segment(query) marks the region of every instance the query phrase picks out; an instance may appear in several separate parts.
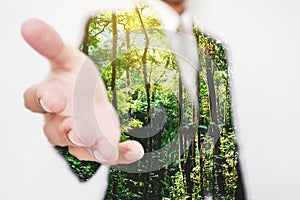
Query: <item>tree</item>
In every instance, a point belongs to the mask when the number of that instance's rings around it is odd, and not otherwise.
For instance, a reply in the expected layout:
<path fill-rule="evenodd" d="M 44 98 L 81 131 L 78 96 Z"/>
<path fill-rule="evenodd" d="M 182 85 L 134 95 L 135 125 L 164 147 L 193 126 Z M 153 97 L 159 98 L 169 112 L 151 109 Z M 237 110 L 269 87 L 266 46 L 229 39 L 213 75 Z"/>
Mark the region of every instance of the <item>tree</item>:
<path fill-rule="evenodd" d="M 159 170 L 146 173 L 131 174 L 112 168 L 106 199 L 168 199 L 202 199 L 207 195 L 212 195 L 216 199 L 234 199 L 239 173 L 235 135 L 235 129 L 232 118 L 232 108 L 230 94 L 230 86 L 229 73 L 225 48 L 217 41 L 195 28 L 195 35 L 199 46 L 201 70 L 198 77 L 199 87 L 199 109 L 193 107 L 187 91 L 179 76 L 177 62 L 168 45 L 159 21 L 147 6 L 140 4 L 134 12 L 120 12 L 95 14 L 89 21 L 81 50 L 88 54 L 97 65 L 104 81 L 109 98 L 117 110 L 121 123 L 121 140 L 134 139 L 140 141 L 147 153 L 154 151 L 168 144 L 179 133 L 178 149 L 164 157 L 176 157 L 175 162 L 165 166 Z M 83 180 L 87 180 L 98 168 L 100 164 L 89 162 L 84 164 L 68 154 L 66 150 L 58 150 L 66 157 L 73 170 Z M 141 138 L 130 134 L 143 127 L 145 132 L 146 138 Z M 164 115 L 165 124 L 161 127 L 154 123 L 158 116 Z M 151 48 L 158 41 L 167 47 L 164 49 Z M 193 130 L 195 137 L 190 146 L 186 145 Z M 189 123 L 195 121 L 198 127 L 197 131 L 191 129 Z M 149 137 L 152 130 L 158 130 L 156 135 Z M 145 163 L 138 162 L 139 167 L 143 169 Z M 146 165 L 152 166 L 151 160 Z M 165 115 L 161 107 L 166 110 Z M 183 151 L 187 146 L 187 151 Z"/>

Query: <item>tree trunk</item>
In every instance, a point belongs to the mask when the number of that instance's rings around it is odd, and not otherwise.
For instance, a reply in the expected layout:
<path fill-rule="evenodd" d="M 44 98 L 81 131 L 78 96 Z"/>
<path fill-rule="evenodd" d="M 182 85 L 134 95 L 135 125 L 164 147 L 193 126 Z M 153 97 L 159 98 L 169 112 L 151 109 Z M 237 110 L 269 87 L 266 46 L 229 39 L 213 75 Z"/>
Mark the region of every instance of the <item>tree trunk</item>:
<path fill-rule="evenodd" d="M 146 117 L 147 121 L 147 125 L 151 126 L 150 109 L 150 104 L 151 106 L 150 97 L 150 90 L 151 86 L 149 80 L 148 82 L 147 67 L 147 55 L 149 44 L 149 40 L 148 35 L 143 22 L 140 11 L 137 8 L 136 11 L 138 15 L 145 41 L 145 45 L 144 50 L 141 61 L 145 88 L 146 92 L 147 100 L 147 106 L 146 111 L 147 116 Z M 149 190 L 150 180 L 150 173 L 145 173 L 143 197 L 145 198 L 143 199 L 149 199 L 147 195 L 151 192 Z M 149 135 L 149 131 L 151 128 L 150 126 L 148 130 L 147 128 L 147 139 L 145 152 L 151 152 L 152 150 L 152 138 L 149 138 L 150 134 Z M 148 160 L 148 166 L 151 167 L 151 160 Z"/>
<path fill-rule="evenodd" d="M 218 126 L 217 110 L 216 99 L 216 95 L 214 81 L 214 76 L 212 58 L 207 55 L 205 59 L 206 59 L 206 64 L 207 80 L 209 93 L 210 105 L 210 113 L 212 125 L 211 123 L 210 127 L 211 135 L 214 141 L 214 162 L 213 177 L 211 181 L 213 185 L 213 189 L 212 194 L 215 195 L 220 195 L 225 194 L 224 187 L 224 179 L 222 173 L 221 174 L 222 159 L 219 158 L 220 152 L 221 154 L 220 147 L 220 130 Z"/>
<path fill-rule="evenodd" d="M 127 88 L 130 88 L 130 83 L 131 85 L 130 80 L 129 65 L 129 63 L 127 63 L 125 67 L 126 73 L 126 80 Z M 125 30 L 126 32 L 126 43 L 127 51 L 129 51 L 130 47 L 130 32 L 129 30 Z M 129 116 L 127 116 L 129 120 L 131 117 L 131 108 L 128 109 L 128 113 L 127 115 Z M 128 97 L 132 96 L 131 95 L 131 91 L 129 89 L 127 93 Z M 124 27 L 125 29 L 125 26 Z"/>
<path fill-rule="evenodd" d="M 179 167 L 178 165 L 181 174 L 183 178 L 183 182 L 185 186 L 186 189 L 186 182 L 185 163 L 185 153 L 181 153 L 185 150 L 185 140 L 184 136 L 183 131 L 179 131 L 178 135 L 179 139 L 178 152 L 178 159 L 183 161 L 180 161 L 179 163 Z M 183 91 L 182 80 L 180 76 L 179 75 L 178 100 L 178 118 L 179 116 L 178 122 L 178 126 L 180 129 L 182 121 L 183 97 Z"/>
<path fill-rule="evenodd" d="M 112 54 L 112 64 L 111 62 L 112 68 L 112 72 L 111 85 L 111 89 L 113 93 L 112 103 L 116 110 L 117 108 L 117 92 L 115 87 L 116 83 L 116 67 L 117 49 L 118 36 L 117 25 L 117 18 L 116 13 L 113 13 L 112 16 L 112 31 L 113 37 Z"/>
<path fill-rule="evenodd" d="M 186 159 L 185 165 L 185 169 L 186 185 L 187 195 L 188 193 L 189 197 L 185 199 L 191 200 L 192 199 L 194 183 L 191 179 L 191 175 L 193 167 L 194 167 L 193 162 L 195 154 L 194 152 L 195 146 L 195 142 L 192 142 L 191 146 L 189 148 L 188 155 Z"/>

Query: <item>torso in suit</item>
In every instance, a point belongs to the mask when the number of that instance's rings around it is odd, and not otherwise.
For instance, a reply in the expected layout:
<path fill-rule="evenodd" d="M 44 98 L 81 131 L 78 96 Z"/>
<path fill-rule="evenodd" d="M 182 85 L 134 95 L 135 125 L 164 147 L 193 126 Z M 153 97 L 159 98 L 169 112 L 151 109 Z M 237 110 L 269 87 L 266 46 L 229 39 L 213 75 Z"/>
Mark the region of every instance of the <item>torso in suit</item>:
<path fill-rule="evenodd" d="M 192 69 L 197 72 L 187 77 L 178 66 L 178 57 L 183 56 L 169 47 L 171 41 L 165 35 L 176 34 L 174 43 L 183 38 L 189 41 L 185 36 L 163 29 L 159 20 L 154 11 L 144 3 L 138 3 L 136 10 L 119 12 L 108 12 L 97 14 L 90 18 L 81 50 L 90 56 L 99 69 L 106 86 L 109 97 L 117 111 L 121 122 L 121 140 L 134 139 L 142 143 L 146 153 L 143 159 L 130 165 L 120 165 L 111 168 L 108 188 L 106 199 L 206 199 L 213 197 L 219 199 L 244 199 L 244 192 L 238 160 L 238 152 L 235 137 L 235 128 L 233 123 L 229 73 L 226 50 L 221 43 L 202 33 L 198 28 L 194 26 L 194 36 L 198 46 L 199 66 Z M 79 161 L 68 154 L 67 149 L 58 149 L 67 159 L 71 167 L 81 180 L 87 180 L 100 166 L 96 163 Z M 195 86 L 189 87 L 189 79 L 195 80 Z"/>

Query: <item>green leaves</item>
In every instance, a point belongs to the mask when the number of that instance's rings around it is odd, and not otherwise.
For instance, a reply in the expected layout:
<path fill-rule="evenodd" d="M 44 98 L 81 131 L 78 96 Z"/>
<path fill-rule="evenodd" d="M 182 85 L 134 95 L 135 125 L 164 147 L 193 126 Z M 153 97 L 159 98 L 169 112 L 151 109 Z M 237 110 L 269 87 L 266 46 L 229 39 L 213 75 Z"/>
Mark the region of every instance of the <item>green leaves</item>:
<path fill-rule="evenodd" d="M 79 160 L 75 157 L 70 154 L 67 147 L 61 147 L 55 146 L 56 150 L 66 159 L 67 163 L 73 172 L 74 173 L 76 174 L 79 179 L 79 181 L 84 182 L 89 180 L 96 172 L 100 166 L 100 164 L 95 162 L 81 161 Z"/>
<path fill-rule="evenodd" d="M 199 120 L 198 128 L 194 142 L 182 156 L 178 157 L 178 151 L 185 146 L 185 135 L 183 134 L 174 151 L 164 157 L 175 157 L 176 161 L 162 169 L 148 173 L 129 174 L 115 169 L 111 169 L 107 199 L 183 199 L 187 198 L 202 199 L 208 194 L 214 194 L 214 199 L 234 199 L 238 176 L 238 164 L 235 134 L 235 128 L 232 122 L 232 109 L 230 93 L 230 72 L 228 68 L 226 49 L 222 43 L 201 32 L 195 26 L 194 30 L 199 46 L 199 50 L 201 70 L 199 76 Z M 98 66 L 107 89 L 109 98 L 116 98 L 118 110 L 121 122 L 121 142 L 130 139 L 137 139 L 127 134 L 134 129 L 148 126 L 148 116 L 154 118 L 163 114 L 159 108 L 150 114 L 147 109 L 161 106 L 166 109 L 165 123 L 161 130 L 151 138 L 138 139 L 147 151 L 159 149 L 169 144 L 172 139 L 178 134 L 179 124 L 186 132 L 191 125 L 188 120 L 184 122 L 183 118 L 192 118 L 198 115 L 193 109 L 185 113 L 185 117 L 181 112 L 183 106 L 187 106 L 188 96 L 180 87 L 177 62 L 174 55 L 167 49 L 160 49 L 148 48 L 145 60 L 147 65 L 143 65 L 142 59 L 145 45 L 140 21 L 136 12 L 116 12 L 116 19 L 118 34 L 118 41 L 113 46 L 112 39 L 113 28 L 111 21 L 111 13 L 102 13 L 93 16 L 90 20 L 82 50 L 86 51 Z M 149 42 L 165 42 L 166 38 L 162 33 L 160 23 L 158 19 L 149 8 L 142 4 L 137 9 L 141 13 L 143 23 L 148 32 Z M 95 172 L 100 164 L 80 161 L 69 154 L 65 148 L 58 148 L 59 152 L 65 157 L 69 165 L 76 175 L 83 181 L 88 180 Z M 212 60 L 211 80 L 214 84 L 216 112 L 217 119 L 212 123 L 212 111 L 211 92 L 208 87 L 206 66 L 208 62 L 207 57 Z M 112 92 L 112 66 L 117 67 L 114 76 L 117 95 Z M 218 130 L 220 138 L 216 142 L 212 137 L 212 132 Z M 145 82 L 149 83 L 147 91 Z M 165 162 L 160 157 L 159 162 Z M 142 163 L 138 165 L 143 169 Z M 118 55 L 113 55 L 113 50 Z"/>

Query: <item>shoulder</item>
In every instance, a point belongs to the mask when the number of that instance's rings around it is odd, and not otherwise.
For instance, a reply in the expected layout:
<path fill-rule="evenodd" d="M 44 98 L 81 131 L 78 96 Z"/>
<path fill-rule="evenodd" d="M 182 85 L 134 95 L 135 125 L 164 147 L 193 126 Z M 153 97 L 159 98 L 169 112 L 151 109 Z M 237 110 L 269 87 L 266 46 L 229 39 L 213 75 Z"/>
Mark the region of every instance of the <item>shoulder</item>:
<path fill-rule="evenodd" d="M 227 69 L 228 67 L 228 63 L 229 59 L 228 54 L 229 56 L 229 50 L 228 45 L 225 39 L 223 39 L 219 36 L 217 36 L 207 32 L 196 23 L 194 23 L 194 34 L 198 43 L 200 52 L 204 53 L 210 57 L 218 67 L 220 69 Z"/>

